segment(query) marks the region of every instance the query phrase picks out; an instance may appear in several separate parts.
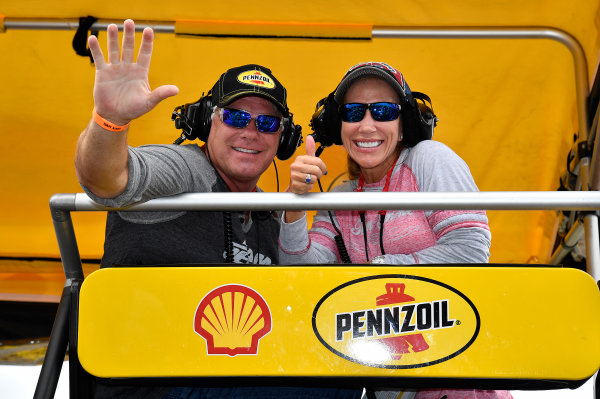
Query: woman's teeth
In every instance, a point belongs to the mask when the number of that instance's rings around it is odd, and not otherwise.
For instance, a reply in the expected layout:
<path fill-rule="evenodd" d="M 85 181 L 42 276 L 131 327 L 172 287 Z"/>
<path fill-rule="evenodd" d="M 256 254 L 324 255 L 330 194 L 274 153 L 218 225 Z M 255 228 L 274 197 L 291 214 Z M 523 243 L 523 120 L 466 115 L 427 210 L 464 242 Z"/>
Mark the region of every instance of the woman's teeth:
<path fill-rule="evenodd" d="M 358 147 L 363 148 L 371 148 L 379 146 L 382 142 L 381 140 L 379 141 L 371 141 L 367 142 L 363 141 L 357 141 L 356 144 Z"/>

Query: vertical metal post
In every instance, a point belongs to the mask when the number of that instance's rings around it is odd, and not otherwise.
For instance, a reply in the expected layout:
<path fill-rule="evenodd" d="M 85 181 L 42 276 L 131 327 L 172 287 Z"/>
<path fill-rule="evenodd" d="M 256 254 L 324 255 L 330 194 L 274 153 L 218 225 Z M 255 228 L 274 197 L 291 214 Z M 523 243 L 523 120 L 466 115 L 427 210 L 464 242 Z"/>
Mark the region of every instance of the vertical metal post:
<path fill-rule="evenodd" d="M 599 247 L 600 237 L 598 223 L 598 216 L 594 214 L 589 214 L 584 216 L 584 220 L 586 243 L 586 270 L 597 282 L 600 281 L 600 251 Z"/>
<path fill-rule="evenodd" d="M 49 399 L 54 397 L 66 351 L 67 349 L 69 332 L 68 328 L 69 324 L 69 314 L 71 302 L 71 296 L 70 281 L 63 289 L 61 299 L 52 329 L 46 352 L 34 394 L 34 399 Z"/>
<path fill-rule="evenodd" d="M 51 198 L 50 207 L 66 280 L 61 299 L 50 337 L 47 350 L 42 366 L 33 399 L 48 399 L 54 397 L 69 341 L 69 323 L 71 308 L 72 286 L 74 282 L 83 281 L 84 276 L 70 213 L 74 208 L 74 194 L 69 195 L 56 195 Z"/>
<path fill-rule="evenodd" d="M 597 145 L 598 141 L 598 137 L 600 133 L 600 103 L 599 103 L 595 114 L 590 132 L 588 136 L 588 147 L 593 149 L 591 165 L 591 171 L 590 186 L 591 190 L 600 190 L 600 158 L 599 154 L 600 150 L 599 146 Z"/>
<path fill-rule="evenodd" d="M 595 214 L 586 214 L 583 218 L 584 222 L 586 255 L 586 270 L 596 281 L 600 281 L 600 239 L 598 223 L 598 216 Z M 589 157 L 581 158 L 580 167 L 581 189 L 584 191 L 589 191 L 591 174 Z"/>
<path fill-rule="evenodd" d="M 584 237 L 585 233 L 584 227 L 578 218 L 575 223 L 559 245 L 554 252 L 551 257 L 549 261 L 550 264 L 556 265 L 560 264 L 566 255 L 569 254 L 573 247 Z"/>
<path fill-rule="evenodd" d="M 71 218 L 70 211 L 75 210 L 75 194 L 56 194 L 50 199 L 50 204 L 54 227 L 61 257 L 66 280 L 74 279 L 81 280 L 84 278 L 81 261 L 73 225 Z"/>

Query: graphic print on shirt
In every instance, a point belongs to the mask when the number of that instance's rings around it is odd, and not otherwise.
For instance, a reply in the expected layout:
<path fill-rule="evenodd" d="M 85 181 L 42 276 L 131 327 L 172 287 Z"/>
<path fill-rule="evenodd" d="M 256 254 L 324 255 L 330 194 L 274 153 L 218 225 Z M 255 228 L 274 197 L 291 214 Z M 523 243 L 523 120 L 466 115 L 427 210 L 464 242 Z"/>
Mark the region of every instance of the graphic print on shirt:
<path fill-rule="evenodd" d="M 480 327 L 479 314 L 473 303 L 458 290 L 442 282 L 423 277 L 407 275 L 377 275 L 350 281 L 333 289 L 320 300 L 313 312 L 313 329 L 320 342 L 333 353 L 347 360 L 372 367 L 398 369 L 426 367 L 446 361 L 461 354 L 476 340 Z"/>
<path fill-rule="evenodd" d="M 271 265 L 272 261 L 270 257 L 264 255 L 259 253 L 255 253 L 247 244 L 245 240 L 242 244 L 235 242 L 233 244 L 233 253 L 234 263 L 241 264 L 252 264 Z M 223 253 L 223 259 L 226 259 L 227 252 L 225 250 Z"/>

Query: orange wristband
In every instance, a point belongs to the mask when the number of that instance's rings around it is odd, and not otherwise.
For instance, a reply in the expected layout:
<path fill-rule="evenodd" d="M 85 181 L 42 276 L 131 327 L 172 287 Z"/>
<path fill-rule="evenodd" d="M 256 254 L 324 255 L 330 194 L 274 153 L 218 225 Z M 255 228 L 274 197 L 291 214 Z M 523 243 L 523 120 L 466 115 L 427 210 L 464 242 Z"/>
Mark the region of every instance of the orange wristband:
<path fill-rule="evenodd" d="M 119 132 L 124 130 L 128 128 L 129 126 L 129 122 L 125 125 L 116 125 L 108 121 L 103 118 L 97 113 L 95 107 L 93 110 L 93 118 L 94 120 L 98 125 L 106 130 L 113 132 Z"/>

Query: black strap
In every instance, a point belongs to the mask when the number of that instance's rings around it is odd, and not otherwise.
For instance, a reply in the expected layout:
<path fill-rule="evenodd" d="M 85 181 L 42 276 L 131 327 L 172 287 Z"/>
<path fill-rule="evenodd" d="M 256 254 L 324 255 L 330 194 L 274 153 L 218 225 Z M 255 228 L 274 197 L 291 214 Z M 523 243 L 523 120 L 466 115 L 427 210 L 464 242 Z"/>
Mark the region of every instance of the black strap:
<path fill-rule="evenodd" d="M 89 57 L 91 62 L 93 63 L 93 58 L 91 52 L 87 46 L 88 32 L 93 24 L 99 19 L 90 15 L 86 17 L 79 17 L 79 25 L 73 39 L 72 45 L 77 55 L 85 57 Z M 93 30 L 90 34 L 97 36 L 99 31 Z"/>
<path fill-rule="evenodd" d="M 231 211 L 222 211 L 223 218 L 224 234 L 224 244 L 226 255 L 226 263 L 234 263 L 233 250 L 233 236 L 231 215 Z"/>
<path fill-rule="evenodd" d="M 384 227 L 385 215 L 386 214 L 382 213 L 380 215 L 380 247 L 382 255 L 386 255 L 383 243 L 383 233 Z"/>
<path fill-rule="evenodd" d="M 363 235 L 365 247 L 365 253 L 366 263 L 369 263 L 368 243 L 367 236 L 367 232 L 365 218 L 365 213 L 366 212 L 363 211 L 359 212 L 362 225 L 363 229 Z"/>
<path fill-rule="evenodd" d="M 421 100 L 421 101 L 429 103 L 428 107 L 432 109 L 433 110 L 432 102 L 429 96 L 421 92 L 412 91 L 413 98 L 414 98 L 417 100 Z"/>
<path fill-rule="evenodd" d="M 334 238 L 337 247 L 341 258 L 343 263 L 349 264 L 352 263 L 348 254 L 347 249 L 343 240 L 341 231 L 339 230 L 334 221 L 333 216 L 330 210 L 327 210 L 331 223 L 337 234 Z M 317 181 L 321 192 L 323 192 L 322 186 L 319 178 Z"/>

